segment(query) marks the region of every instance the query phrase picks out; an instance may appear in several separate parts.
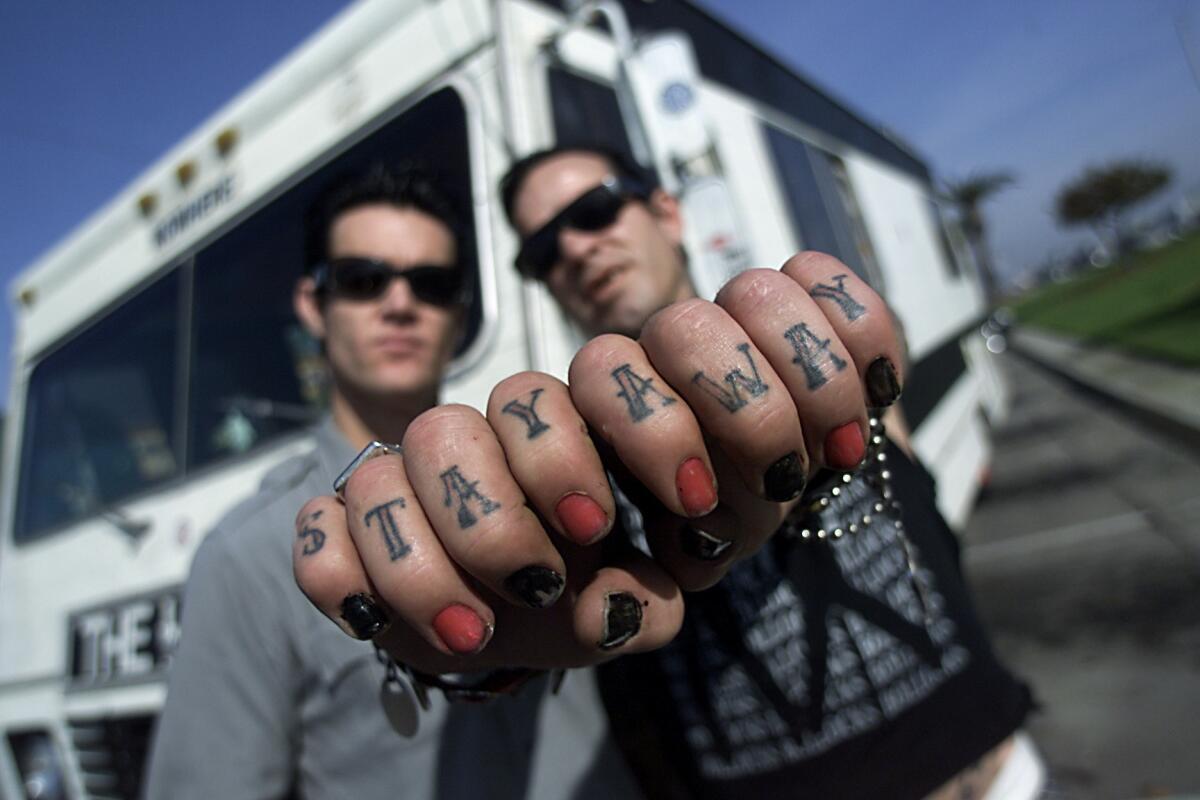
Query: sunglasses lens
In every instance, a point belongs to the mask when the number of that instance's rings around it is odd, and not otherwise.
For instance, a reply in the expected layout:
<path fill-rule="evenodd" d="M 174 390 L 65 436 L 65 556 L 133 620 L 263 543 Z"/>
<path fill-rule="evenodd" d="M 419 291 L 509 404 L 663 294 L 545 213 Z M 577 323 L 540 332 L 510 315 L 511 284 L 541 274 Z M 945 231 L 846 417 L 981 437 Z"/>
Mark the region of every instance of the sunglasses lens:
<path fill-rule="evenodd" d="M 562 220 L 563 227 L 589 232 L 601 230 L 613 224 L 616 220 L 625 203 L 625 199 L 615 194 L 606 187 L 598 187 L 582 196 L 569 206 Z"/>
<path fill-rule="evenodd" d="M 345 299 L 359 301 L 373 300 L 381 296 L 395 277 L 407 281 L 413 294 L 419 300 L 429 304 L 446 306 L 460 302 L 463 285 L 463 271 L 457 267 L 417 266 L 402 270 L 397 270 L 384 263 L 368 259 L 346 258 L 333 261 L 330 265 L 330 287 L 334 294 Z"/>
<path fill-rule="evenodd" d="M 542 279 L 558 260 L 558 239 L 559 227 L 552 225 L 540 230 L 528 239 L 523 245 L 518 256 L 517 264 L 521 272 L 531 278 Z"/>
<path fill-rule="evenodd" d="M 423 302 L 434 305 L 444 306 L 453 305 L 460 300 L 463 281 L 463 272 L 458 268 L 428 266 L 426 267 L 415 267 L 403 272 L 403 276 L 408 282 L 414 295 Z"/>
<path fill-rule="evenodd" d="M 553 219 L 524 242 L 518 255 L 517 266 L 524 275 L 542 280 L 559 259 L 558 239 L 563 228 L 589 232 L 601 231 L 614 223 L 625 203 L 625 199 L 606 186 L 599 186 L 582 195 L 565 208 Z"/>
<path fill-rule="evenodd" d="M 390 278 L 390 273 L 386 266 L 366 259 L 341 259 L 330 264 L 332 287 L 337 294 L 348 299 L 364 300 L 371 299 L 382 293 Z"/>

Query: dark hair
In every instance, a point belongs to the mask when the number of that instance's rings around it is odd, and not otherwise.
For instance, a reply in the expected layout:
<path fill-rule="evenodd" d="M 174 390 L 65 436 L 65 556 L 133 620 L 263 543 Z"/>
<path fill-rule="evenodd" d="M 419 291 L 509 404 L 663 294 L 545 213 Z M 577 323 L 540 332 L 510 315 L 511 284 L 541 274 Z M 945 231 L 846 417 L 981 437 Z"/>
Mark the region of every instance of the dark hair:
<path fill-rule="evenodd" d="M 649 192 L 657 188 L 659 184 L 653 172 L 640 166 L 628 155 L 622 151 L 598 144 L 581 143 L 577 144 L 561 144 L 529 154 L 513 163 L 500 181 L 500 189 L 504 210 L 510 225 L 515 228 L 514 207 L 516 196 L 531 171 L 541 163 L 555 156 L 570 153 L 577 153 L 597 156 L 605 160 L 618 178 L 626 178 L 636 180 Z"/>
<path fill-rule="evenodd" d="M 328 257 L 330 229 L 339 215 L 357 207 L 374 204 L 386 204 L 401 208 L 412 208 L 427 214 L 446 225 L 454 238 L 459 264 L 471 264 L 469 247 L 473 237 L 466 235 L 459 207 L 453 198 L 440 188 L 445 182 L 426 166 L 411 161 L 393 165 L 377 162 L 361 171 L 343 174 L 328 183 L 311 206 L 306 217 L 305 271 L 310 272 Z"/>

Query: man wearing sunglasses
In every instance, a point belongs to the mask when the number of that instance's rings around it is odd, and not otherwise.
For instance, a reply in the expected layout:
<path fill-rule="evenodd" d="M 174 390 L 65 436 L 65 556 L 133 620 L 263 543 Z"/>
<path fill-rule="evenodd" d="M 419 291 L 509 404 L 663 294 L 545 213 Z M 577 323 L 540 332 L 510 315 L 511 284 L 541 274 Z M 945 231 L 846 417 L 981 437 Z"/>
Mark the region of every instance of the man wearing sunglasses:
<path fill-rule="evenodd" d="M 817 253 L 799 254 L 778 271 L 752 270 L 730 281 L 712 304 L 695 298 L 687 272 L 679 204 L 612 154 L 585 147 L 535 153 L 513 166 L 502 185 L 505 208 L 521 240 L 516 267 L 544 285 L 590 340 L 572 361 L 568 386 L 537 372 L 514 375 L 493 389 L 486 414 L 446 407 L 420 416 L 406 431 L 402 454 L 378 448 L 362 455 L 337 498 L 316 498 L 301 513 L 324 515 L 326 536 L 340 560 L 295 558 L 296 578 L 313 602 L 336 622 L 346 593 L 373 583 L 393 625 L 376 639 L 408 671 L 415 686 L 433 685 L 452 697 L 458 672 L 600 665 L 613 729 L 651 797 L 813 796 L 868 797 L 981 796 L 1018 749 L 1011 738 L 1030 706 L 1026 690 L 997 664 L 973 614 L 954 557 L 953 535 L 938 516 L 928 476 L 868 424 L 868 408 L 887 408 L 899 397 L 904 359 L 891 315 L 880 298 L 842 263 Z M 368 515 L 401 497 L 406 543 L 437 560 L 422 572 L 421 589 L 440 598 L 426 604 L 405 568 L 388 562 Z M 522 563 L 561 576 L 532 609 L 524 609 L 504 578 Z M 465 609 L 459 635 L 437 624 L 446 597 Z M 606 465 L 633 504 L 610 489 Z M 890 414 L 891 433 L 903 442 L 903 426 Z M 680 588 L 688 592 L 686 620 L 680 620 Z M 628 544 L 642 537 L 654 561 Z M 588 679 L 573 672 L 566 686 Z"/>
<path fill-rule="evenodd" d="M 680 247 L 681 223 L 676 200 L 660 190 L 650 191 L 644 181 L 630 175 L 607 174 L 523 240 L 515 264 L 526 277 L 544 282 L 570 317 L 590 335 L 613 332 L 635 337 L 651 314 L 667 303 L 683 300 L 695 295 L 683 264 Z M 602 269 L 581 270 L 555 269 L 574 246 L 606 232 Z M 520 187 L 520 174 L 514 171 L 506 184 L 506 207 L 513 208 L 512 187 Z M 660 268 L 630 268 L 635 243 L 640 251 L 636 256 Z M 628 205 L 647 213 L 631 210 L 619 226 L 615 225 Z M 649 226 L 661 227 L 663 236 L 653 236 Z"/>
<path fill-rule="evenodd" d="M 502 185 L 506 211 L 522 242 L 515 266 L 528 277 L 543 282 L 570 318 L 591 336 L 615 333 L 637 338 L 652 367 L 695 409 L 704 429 L 734 461 L 747 450 L 741 436 L 770 440 L 788 429 L 760 416 L 761 430 L 726 428 L 722 424 L 766 399 L 775 383 L 749 355 L 758 343 L 791 393 L 803 425 L 810 486 L 801 503 L 824 511 L 794 514 L 771 540 L 773 547 L 745 547 L 721 584 L 687 598 L 689 613 L 679 637 L 661 650 L 610 662 L 600 673 L 617 736 L 645 784 L 662 796 L 949 797 L 1035 797 L 1042 769 L 1026 737 L 1013 737 L 1030 705 L 1027 690 L 996 663 L 972 609 L 954 556 L 958 546 L 936 509 L 928 474 L 912 463 L 903 419 L 894 408 L 883 414 L 890 437 L 904 447 L 881 447 L 888 471 L 873 501 L 869 492 L 882 471 L 865 468 L 832 490 L 818 467 L 852 468 L 863 454 L 842 423 L 865 405 L 879 414 L 899 396 L 903 358 L 887 309 L 848 268 L 826 255 L 802 254 L 787 261 L 782 275 L 743 275 L 721 290 L 716 305 L 739 323 L 692 299 L 678 202 L 637 178 L 641 171 L 610 151 L 584 147 L 539 152 L 513 165 Z M 721 501 L 751 528 L 757 513 L 721 480 Z M 709 370 L 694 352 L 725 352 L 734 343 L 744 356 L 725 361 L 737 371 Z M 651 531 L 651 545 L 684 586 L 693 575 Z M 697 530 L 727 541 L 719 509 L 697 520 Z M 849 403 L 812 404 L 814 395 L 848 391 Z M 770 492 L 773 464 L 764 474 L 762 498 L 782 500 L 787 492 Z M 682 550 L 710 559 L 717 548 L 692 545 Z M 852 514 L 856 494 L 868 503 L 869 515 Z M 805 375 L 803 385 L 788 384 L 788 366 Z M 873 532 L 890 515 L 891 539 Z M 793 346 L 776 355 L 766 349 L 783 339 Z M 704 411 L 709 397 L 729 415 Z M 571 379 L 587 380 L 577 357 Z M 849 356 L 832 357 L 839 339 Z M 643 504 L 650 530 L 656 515 Z M 719 477 L 723 455 L 713 453 Z"/>
<path fill-rule="evenodd" d="M 421 717 L 414 702 L 367 641 L 356 641 L 330 625 L 297 589 L 291 566 L 293 542 L 297 559 L 319 561 L 340 558 L 320 512 L 295 515 L 303 500 L 325 491 L 352 456 L 372 440 L 401 441 L 412 420 L 437 405 L 441 380 L 459 337 L 469 291 L 468 248 L 455 205 L 428 174 L 418 169 L 377 166 L 335 182 L 314 206 L 309 223 L 309 266 L 293 290 L 295 313 L 308 332 L 320 341 L 332 380 L 329 417 L 315 430 L 316 448 L 268 473 L 258 493 L 232 511 L 202 543 L 186 589 L 182 641 L 173 662 L 167 702 L 158 726 L 146 791 L 147 798 L 320 798 L 479 797 L 478 786 L 488 786 L 501 796 L 558 797 L 595 767 L 608 777 L 594 783 L 610 796 L 622 796 L 631 785 L 615 749 L 605 746 L 600 706 L 575 683 L 564 687 L 554 706 L 540 711 L 532 696 L 452 715 L 439 694 Z M 440 566 L 435 557 L 412 547 L 410 534 L 395 527 L 399 502 L 370 515 L 384 558 L 401 573 L 411 565 L 414 586 Z M 375 587 L 364 583 L 338 597 L 337 620 L 357 639 L 369 639 L 387 626 L 386 611 L 373 598 Z M 538 759 L 519 742 L 533 738 L 538 726 L 548 727 L 563 752 L 544 752 Z M 508 582 L 530 605 L 543 596 L 536 575 Z M 450 635 L 463 634 L 462 607 L 450 605 L 437 624 Z M 443 593 L 430 581 L 419 592 L 432 603 Z M 512 736 L 499 759 L 496 741 Z M 393 697 L 381 705 L 380 691 Z"/>

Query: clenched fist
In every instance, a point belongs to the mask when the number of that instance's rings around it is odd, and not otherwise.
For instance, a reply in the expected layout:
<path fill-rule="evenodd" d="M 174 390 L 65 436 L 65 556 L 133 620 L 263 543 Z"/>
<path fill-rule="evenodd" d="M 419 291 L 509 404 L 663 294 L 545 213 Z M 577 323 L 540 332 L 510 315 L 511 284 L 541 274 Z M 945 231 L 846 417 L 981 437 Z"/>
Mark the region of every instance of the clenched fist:
<path fill-rule="evenodd" d="M 344 486 L 343 500 L 330 496 L 311 500 L 298 516 L 294 570 L 301 589 L 326 614 L 360 637 L 373 637 L 399 660 L 425 672 L 459 672 L 502 666 L 576 666 L 665 645 L 679 629 L 684 605 L 681 593 L 716 583 L 735 560 L 754 553 L 776 531 L 813 474 L 823 467 L 851 470 L 864 457 L 868 407 L 889 406 L 901 391 L 901 346 L 884 301 L 838 260 L 816 253 L 801 253 L 777 270 L 750 270 L 732 279 L 712 302 L 692 299 L 670 305 L 649 319 L 638 340 L 610 334 L 591 340 L 572 360 L 568 385 L 542 373 L 519 373 L 498 384 L 490 396 L 486 417 L 465 406 L 439 406 L 417 417 L 404 434 L 403 455 L 385 453 L 360 465 Z M 622 482 L 643 514 L 651 558 L 625 541 L 604 542 L 618 515 L 605 467 L 632 480 Z M 326 545 L 310 554 L 305 531 L 320 530 Z"/>

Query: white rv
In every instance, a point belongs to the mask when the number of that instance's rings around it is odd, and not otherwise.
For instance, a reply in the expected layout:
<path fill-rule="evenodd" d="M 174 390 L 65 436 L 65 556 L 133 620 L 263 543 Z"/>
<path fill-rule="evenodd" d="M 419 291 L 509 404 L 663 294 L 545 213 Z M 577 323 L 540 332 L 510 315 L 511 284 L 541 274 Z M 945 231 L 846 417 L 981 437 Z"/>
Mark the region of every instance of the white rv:
<path fill-rule="evenodd" d="M 481 405 L 496 381 L 531 367 L 562 375 L 579 341 L 541 287 L 523 282 L 511 266 L 515 248 L 496 195 L 496 183 L 514 157 L 558 141 L 599 139 L 633 153 L 683 197 L 696 284 L 709 291 L 748 265 L 776 265 L 802 247 L 833 252 L 885 294 L 903 321 L 913 361 L 904 402 L 919 451 L 938 474 L 942 508 L 954 524 L 967 515 L 989 455 L 983 408 L 995 409 L 1001 394 L 975 331 L 984 307 L 970 264 L 948 245 L 925 165 L 906 148 L 693 6 L 679 0 L 586 4 L 507 0 L 365 0 L 349 9 L 232 101 L 17 279 L 12 289 L 17 324 L 0 504 L 0 796 L 7 798 L 135 798 L 153 721 L 164 699 L 164 677 L 179 633 L 180 589 L 201 536 L 276 463 L 308 445 L 305 427 L 321 410 L 324 384 L 318 349 L 291 317 L 290 288 L 302 265 L 304 208 L 331 175 L 374 160 L 410 156 L 437 165 L 471 208 L 478 282 L 469 330 L 443 394 L 449 400 Z"/>

